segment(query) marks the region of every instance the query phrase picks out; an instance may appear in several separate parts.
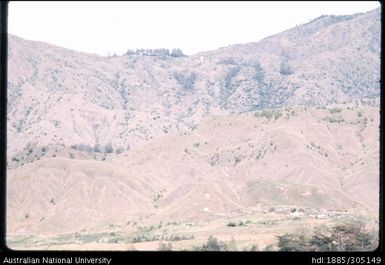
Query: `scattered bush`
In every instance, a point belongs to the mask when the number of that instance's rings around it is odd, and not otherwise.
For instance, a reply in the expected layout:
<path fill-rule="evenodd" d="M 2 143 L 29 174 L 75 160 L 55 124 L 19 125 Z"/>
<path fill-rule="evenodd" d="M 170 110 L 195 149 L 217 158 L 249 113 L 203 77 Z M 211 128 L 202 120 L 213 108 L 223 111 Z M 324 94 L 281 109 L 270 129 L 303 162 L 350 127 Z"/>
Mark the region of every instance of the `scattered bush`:
<path fill-rule="evenodd" d="M 200 250 L 203 251 L 223 251 L 227 250 L 227 249 L 226 245 L 222 242 L 218 241 L 218 239 L 217 239 L 212 236 L 210 236 L 207 241 L 206 244 L 203 245 Z"/>
<path fill-rule="evenodd" d="M 236 165 L 242 161 L 242 157 L 238 156 L 234 158 L 235 160 L 234 161 L 234 165 Z"/>
<path fill-rule="evenodd" d="M 373 250 L 376 246 L 376 238 L 374 234 L 366 230 L 362 223 L 350 223 L 348 224 L 343 224 L 337 225 L 329 229 L 317 230 L 315 232 L 312 236 L 306 236 L 302 234 L 286 234 L 278 237 L 279 242 L 278 246 L 281 251 L 368 251 Z"/>
<path fill-rule="evenodd" d="M 335 113 L 339 113 L 343 110 L 340 108 L 332 108 L 334 109 L 330 109 L 330 113 L 332 114 Z"/>
<path fill-rule="evenodd" d="M 306 239 L 304 235 L 290 234 L 284 234 L 286 235 L 278 236 L 278 240 L 279 240 L 278 246 L 281 251 L 291 251 L 298 252 L 305 251 L 308 247 L 307 239 Z"/>
<path fill-rule="evenodd" d="M 325 117 L 324 119 L 325 121 L 329 121 L 331 123 L 340 123 L 346 121 L 340 116 L 338 117 Z"/>
<path fill-rule="evenodd" d="M 193 249 L 196 251 L 234 251 L 238 250 L 236 248 L 234 239 L 233 239 L 227 244 L 224 242 L 220 241 L 216 238 L 212 236 L 210 236 L 205 244 L 200 247 L 194 247 Z"/>
<path fill-rule="evenodd" d="M 133 238 L 132 238 L 131 242 L 133 243 L 146 242 L 151 241 L 155 241 L 159 240 L 159 237 L 158 236 L 148 237 L 142 234 L 137 236 Z"/>
<path fill-rule="evenodd" d="M 166 243 L 160 242 L 159 244 L 158 251 L 172 251 L 172 247 L 173 248 L 171 243 Z"/>
<path fill-rule="evenodd" d="M 168 241 L 175 241 L 190 240 L 195 238 L 194 235 L 186 236 L 188 235 L 181 235 L 183 236 L 177 235 L 171 235 L 167 237 L 167 236 L 162 237 L 163 240 Z"/>

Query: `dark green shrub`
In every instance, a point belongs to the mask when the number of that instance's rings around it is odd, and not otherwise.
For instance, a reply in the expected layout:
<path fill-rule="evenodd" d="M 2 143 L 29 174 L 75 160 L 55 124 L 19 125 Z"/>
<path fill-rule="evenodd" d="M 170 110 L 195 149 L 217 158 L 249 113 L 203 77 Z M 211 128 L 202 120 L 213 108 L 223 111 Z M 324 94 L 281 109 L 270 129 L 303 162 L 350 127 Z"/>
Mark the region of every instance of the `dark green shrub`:
<path fill-rule="evenodd" d="M 229 227 L 236 227 L 236 223 L 232 222 L 230 222 L 226 225 Z"/>
<path fill-rule="evenodd" d="M 203 251 L 227 251 L 228 249 L 227 245 L 223 242 L 219 241 L 219 240 L 212 236 L 210 236 L 207 241 L 204 245 L 200 247 L 194 248 L 194 250 Z"/>
<path fill-rule="evenodd" d="M 307 245 L 307 240 L 304 235 L 292 234 L 284 234 L 286 235 L 278 236 L 278 240 L 279 240 L 278 246 L 281 251 L 288 251 L 299 252 L 306 251 L 308 246 Z"/>

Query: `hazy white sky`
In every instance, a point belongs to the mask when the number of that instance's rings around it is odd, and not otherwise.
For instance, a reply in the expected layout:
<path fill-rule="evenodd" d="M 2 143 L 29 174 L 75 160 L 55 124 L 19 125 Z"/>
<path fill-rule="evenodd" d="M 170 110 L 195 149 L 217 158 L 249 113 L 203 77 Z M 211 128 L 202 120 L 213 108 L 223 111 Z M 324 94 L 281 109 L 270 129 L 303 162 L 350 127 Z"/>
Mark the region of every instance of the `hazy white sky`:
<path fill-rule="evenodd" d="M 381 6 L 378 1 L 311 2 L 307 1 L 295 2 L 206 2 L 133 2 L 10 2 L 8 16 L 8 32 L 26 39 L 42 41 L 76 50 L 103 55 L 110 53 L 123 54 L 127 49 L 146 48 L 181 48 L 185 54 L 191 54 L 203 51 L 215 49 L 233 44 L 253 42 L 303 23 L 322 15 L 343 15 L 369 11 Z"/>

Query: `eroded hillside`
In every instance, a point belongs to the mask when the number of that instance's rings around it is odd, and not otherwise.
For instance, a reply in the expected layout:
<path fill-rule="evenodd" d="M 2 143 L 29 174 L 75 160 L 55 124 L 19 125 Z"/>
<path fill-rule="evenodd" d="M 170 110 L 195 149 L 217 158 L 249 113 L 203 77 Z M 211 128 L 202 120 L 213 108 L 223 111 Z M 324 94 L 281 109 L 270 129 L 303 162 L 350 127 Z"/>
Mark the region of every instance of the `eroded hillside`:
<path fill-rule="evenodd" d="M 104 160 L 92 160 L 93 153 L 84 151 L 83 157 L 71 158 L 67 152 L 55 157 L 46 156 L 37 161 L 9 171 L 8 192 L 8 231 L 13 234 L 35 233 L 41 235 L 75 232 L 83 229 L 95 231 L 111 224 L 122 225 L 129 223 L 153 224 L 161 222 L 199 222 L 241 216 L 261 207 L 294 207 L 319 212 L 323 209 L 341 211 L 362 210 L 374 218 L 377 214 L 379 198 L 379 108 L 368 106 L 341 105 L 328 108 L 295 108 L 267 110 L 227 116 L 213 116 L 205 120 L 194 130 L 166 135 L 139 148 L 118 154 L 111 154 Z"/>
<path fill-rule="evenodd" d="M 9 35 L 7 133 L 7 244 L 14 249 L 155 249 L 164 241 L 176 241 L 176 250 L 192 249 L 212 235 L 228 241 L 235 237 L 239 245 L 250 249 L 259 241 L 265 250 L 277 249 L 277 237 L 288 231 L 360 220 L 367 223 L 375 233 L 378 228 L 379 182 L 380 9 L 366 13 L 347 16 L 324 16 L 256 43 L 241 44 L 184 57 L 134 55 L 104 57 L 72 51 L 44 43 L 25 40 Z"/>
<path fill-rule="evenodd" d="M 334 103 L 351 102 L 355 100 L 378 103 L 380 92 L 380 8 L 367 13 L 343 17 L 326 16 L 255 43 L 236 45 L 187 57 L 168 57 L 131 55 L 111 57 L 104 57 L 72 51 L 44 43 L 28 41 L 9 35 L 8 122 L 8 161 L 15 154 L 26 151 L 32 145 L 62 144 L 68 147 L 72 145 L 85 145 L 91 148 L 103 148 L 110 146 L 117 150 L 125 150 L 172 132 L 193 128 L 209 115 L 218 115 L 301 105 L 314 106 L 323 106 Z"/>

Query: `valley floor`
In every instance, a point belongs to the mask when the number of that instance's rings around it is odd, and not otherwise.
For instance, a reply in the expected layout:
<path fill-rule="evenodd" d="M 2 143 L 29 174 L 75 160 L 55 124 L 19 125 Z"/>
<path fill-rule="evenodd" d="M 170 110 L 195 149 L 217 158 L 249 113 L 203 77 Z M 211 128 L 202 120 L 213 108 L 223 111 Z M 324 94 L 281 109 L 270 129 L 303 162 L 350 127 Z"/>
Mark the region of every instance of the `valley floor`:
<path fill-rule="evenodd" d="M 129 223 L 118 225 L 110 225 L 104 229 L 99 228 L 97 232 L 83 230 L 78 232 L 47 236 L 26 236 L 8 235 L 7 244 L 9 248 L 17 250 L 111 250 L 134 251 L 157 251 L 161 250 L 188 251 L 200 250 L 209 238 L 213 237 L 229 245 L 229 251 L 279 251 L 278 242 L 279 236 L 290 234 L 313 235 L 315 230 L 322 228 L 330 228 L 336 225 L 360 223 L 364 223 L 374 241 L 378 233 L 378 220 L 369 216 L 363 211 L 328 211 L 324 209 L 298 209 L 290 207 L 263 207 L 252 212 L 230 218 L 226 217 L 209 221 L 197 222 L 181 222 L 155 223 L 142 226 L 136 223 Z M 161 248 L 167 245 L 167 249 Z M 369 245 L 367 251 L 371 250 Z"/>

